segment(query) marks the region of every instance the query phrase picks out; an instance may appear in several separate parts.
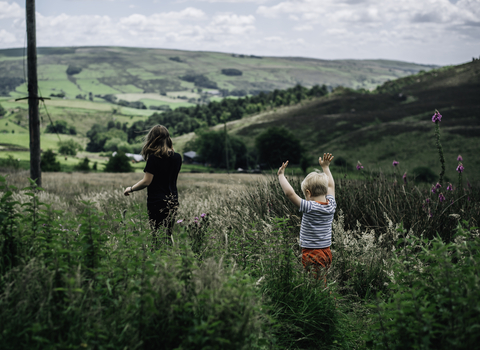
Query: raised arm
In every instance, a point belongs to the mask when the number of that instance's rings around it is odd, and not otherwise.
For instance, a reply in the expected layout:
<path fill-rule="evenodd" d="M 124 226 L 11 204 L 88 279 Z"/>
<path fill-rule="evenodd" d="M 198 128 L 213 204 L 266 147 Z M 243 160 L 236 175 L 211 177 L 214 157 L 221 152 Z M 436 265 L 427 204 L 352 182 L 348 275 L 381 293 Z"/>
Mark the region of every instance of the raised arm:
<path fill-rule="evenodd" d="M 280 184 L 285 194 L 293 204 L 300 208 L 301 198 L 297 195 L 292 187 L 289 183 L 284 174 L 285 168 L 286 168 L 288 164 L 288 160 L 284 163 L 282 163 L 282 165 L 279 169 L 277 174 L 279 179 Z"/>
<path fill-rule="evenodd" d="M 319 163 L 322 168 L 323 172 L 327 175 L 328 179 L 328 184 L 327 195 L 331 195 L 335 198 L 335 185 L 333 177 L 330 171 L 329 166 L 334 157 L 332 154 L 328 153 L 324 153 L 323 158 L 319 156 Z"/>

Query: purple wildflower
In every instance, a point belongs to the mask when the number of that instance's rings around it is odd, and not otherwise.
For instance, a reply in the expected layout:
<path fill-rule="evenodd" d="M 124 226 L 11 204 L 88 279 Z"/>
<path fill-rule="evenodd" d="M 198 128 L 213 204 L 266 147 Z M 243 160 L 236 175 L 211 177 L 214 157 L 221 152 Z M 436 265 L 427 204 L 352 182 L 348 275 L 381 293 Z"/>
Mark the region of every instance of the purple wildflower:
<path fill-rule="evenodd" d="M 438 182 L 435 186 L 436 188 L 437 189 L 438 189 L 442 187 Z"/>
<path fill-rule="evenodd" d="M 451 183 L 449 183 L 449 185 L 447 187 L 447 191 L 453 191 L 453 187 Z"/>
<path fill-rule="evenodd" d="M 399 163 L 398 161 L 394 160 L 392 164 L 395 168 Z"/>
<path fill-rule="evenodd" d="M 433 193 L 436 193 L 436 187 L 434 184 L 431 189 L 432 194 Z"/>
<path fill-rule="evenodd" d="M 464 160 L 463 159 L 461 155 L 458 155 L 457 160 L 458 161 L 460 162 Z"/>
<path fill-rule="evenodd" d="M 456 169 L 457 172 L 462 173 L 464 171 L 464 167 L 462 163 L 459 163 L 459 164 Z"/>
<path fill-rule="evenodd" d="M 182 219 L 178 219 L 180 220 L 177 220 L 177 224 L 181 223 L 185 220 Z"/>
<path fill-rule="evenodd" d="M 441 192 L 439 195 L 439 200 L 440 202 L 444 202 L 446 200 L 443 194 Z"/>
<path fill-rule="evenodd" d="M 207 214 L 206 213 L 202 213 L 200 217 L 203 219 L 203 217 L 204 219 Z"/>
<path fill-rule="evenodd" d="M 406 171 L 402 177 L 404 181 L 405 184 L 407 184 L 407 173 Z"/>
<path fill-rule="evenodd" d="M 430 198 L 426 198 L 426 203 L 430 203 Z"/>
<path fill-rule="evenodd" d="M 438 121 L 439 122 L 441 122 L 442 115 L 437 111 L 435 111 L 435 113 L 432 117 L 432 122 L 434 122 L 434 123 Z"/>
<path fill-rule="evenodd" d="M 360 161 L 358 161 L 356 167 L 357 170 L 360 170 L 364 168 L 362 164 L 361 165 Z"/>

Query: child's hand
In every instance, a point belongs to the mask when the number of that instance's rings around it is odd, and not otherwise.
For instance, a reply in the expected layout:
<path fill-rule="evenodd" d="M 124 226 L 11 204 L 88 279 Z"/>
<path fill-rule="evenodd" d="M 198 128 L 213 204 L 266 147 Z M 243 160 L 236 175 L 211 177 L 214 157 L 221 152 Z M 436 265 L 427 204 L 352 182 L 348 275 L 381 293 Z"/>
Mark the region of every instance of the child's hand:
<path fill-rule="evenodd" d="M 285 169 L 288 165 L 288 161 L 289 163 L 288 159 L 286 162 L 282 163 L 282 165 L 279 169 L 277 175 L 279 176 L 284 174 Z"/>
<path fill-rule="evenodd" d="M 324 167 L 328 167 L 333 159 L 334 157 L 332 154 L 328 153 L 324 153 L 323 158 L 322 160 L 322 157 L 319 157 L 319 163 L 322 168 Z"/>

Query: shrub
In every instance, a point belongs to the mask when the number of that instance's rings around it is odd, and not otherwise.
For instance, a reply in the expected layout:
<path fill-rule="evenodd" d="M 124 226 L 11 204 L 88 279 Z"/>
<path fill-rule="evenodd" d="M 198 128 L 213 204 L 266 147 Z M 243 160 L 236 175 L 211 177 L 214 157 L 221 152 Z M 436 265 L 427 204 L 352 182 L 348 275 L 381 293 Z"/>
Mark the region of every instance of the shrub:
<path fill-rule="evenodd" d="M 57 143 L 58 147 L 58 152 L 63 155 L 67 155 L 74 156 L 76 155 L 78 151 L 82 151 L 83 147 L 72 139 L 68 139 L 70 140 L 60 141 Z"/>
<path fill-rule="evenodd" d="M 82 68 L 77 66 L 73 65 L 70 64 L 67 69 L 66 72 L 68 75 L 72 75 L 79 74 L 82 70 Z"/>
<path fill-rule="evenodd" d="M 19 160 L 14 158 L 13 155 L 8 154 L 6 159 L 0 159 L 0 166 L 3 166 L 8 168 L 12 168 L 16 170 L 18 170 L 20 166 L 20 162 Z"/>
<path fill-rule="evenodd" d="M 392 280 L 389 287 L 393 295 L 385 301 L 376 304 L 376 323 L 370 333 L 369 344 L 376 349 L 474 349 L 480 341 L 479 322 L 480 302 L 480 236 L 473 230 L 466 230 L 459 224 L 455 241 L 450 243 L 444 243 L 438 236 L 430 241 L 415 237 L 400 241 L 398 253 L 394 259 Z"/>
<path fill-rule="evenodd" d="M 57 160 L 56 162 L 56 157 L 53 151 L 49 149 L 41 155 L 41 170 L 47 172 L 58 172 L 61 170 L 61 166 L 59 162 Z"/>
<path fill-rule="evenodd" d="M 131 165 L 130 160 L 125 154 L 126 153 L 122 153 L 118 152 L 115 156 L 111 156 L 105 167 L 104 171 L 107 172 L 113 172 L 117 173 L 128 172 L 133 172 L 133 169 Z"/>
<path fill-rule="evenodd" d="M 415 181 L 417 182 L 432 183 L 436 181 L 437 180 L 437 176 L 430 168 L 426 167 L 416 167 L 412 172 L 415 177 Z"/>
<path fill-rule="evenodd" d="M 75 170 L 80 171 L 89 171 L 90 169 L 89 164 L 90 160 L 86 157 L 76 165 L 74 167 Z"/>
<path fill-rule="evenodd" d="M 241 76 L 243 74 L 242 71 L 241 71 L 237 69 L 222 69 L 221 72 L 223 75 L 232 76 Z"/>

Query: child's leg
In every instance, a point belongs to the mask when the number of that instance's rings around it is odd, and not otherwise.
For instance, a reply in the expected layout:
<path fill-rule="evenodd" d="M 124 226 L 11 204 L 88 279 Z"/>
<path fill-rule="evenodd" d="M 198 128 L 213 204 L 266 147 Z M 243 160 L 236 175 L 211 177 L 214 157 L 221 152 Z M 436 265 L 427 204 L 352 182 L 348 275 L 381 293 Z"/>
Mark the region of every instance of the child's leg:
<path fill-rule="evenodd" d="M 315 278 L 320 279 L 323 274 L 326 285 L 326 273 L 332 262 L 332 256 L 331 252 L 330 247 L 326 248 L 317 248 L 319 249 L 302 248 L 302 262 L 304 266 L 307 271 L 313 270 L 312 272 Z"/>

